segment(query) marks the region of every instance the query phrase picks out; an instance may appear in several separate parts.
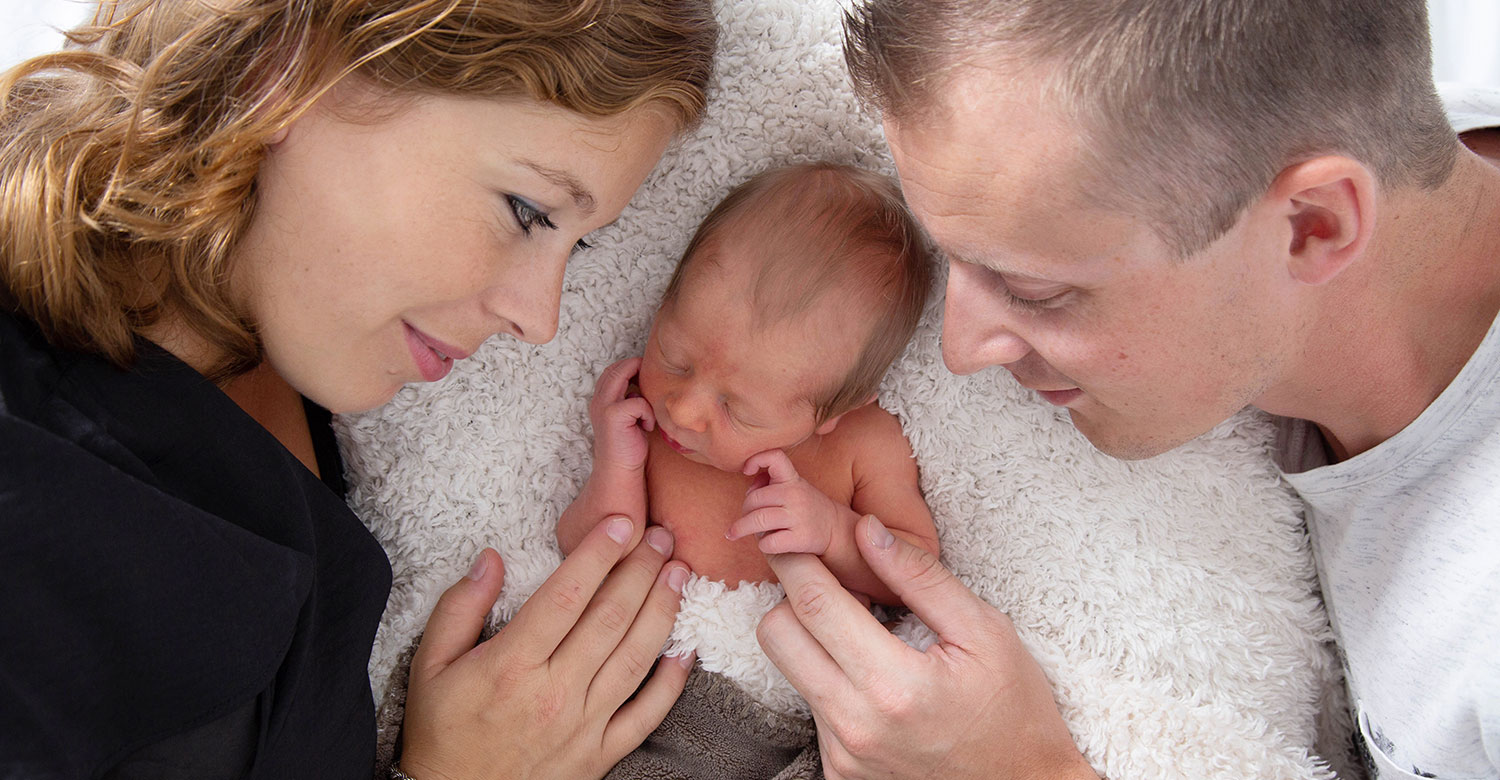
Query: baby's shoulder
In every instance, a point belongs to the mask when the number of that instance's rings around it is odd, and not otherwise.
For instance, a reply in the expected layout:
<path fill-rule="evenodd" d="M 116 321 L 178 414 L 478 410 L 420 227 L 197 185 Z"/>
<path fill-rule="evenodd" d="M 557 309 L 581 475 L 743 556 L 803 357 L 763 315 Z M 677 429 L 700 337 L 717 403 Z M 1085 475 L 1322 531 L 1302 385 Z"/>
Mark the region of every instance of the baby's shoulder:
<path fill-rule="evenodd" d="M 872 450 L 887 451 L 896 450 L 901 456 L 909 457 L 911 450 L 899 418 L 876 403 L 870 403 L 844 414 L 836 428 L 827 435 L 833 445 L 853 459 L 860 454 L 869 454 Z"/>

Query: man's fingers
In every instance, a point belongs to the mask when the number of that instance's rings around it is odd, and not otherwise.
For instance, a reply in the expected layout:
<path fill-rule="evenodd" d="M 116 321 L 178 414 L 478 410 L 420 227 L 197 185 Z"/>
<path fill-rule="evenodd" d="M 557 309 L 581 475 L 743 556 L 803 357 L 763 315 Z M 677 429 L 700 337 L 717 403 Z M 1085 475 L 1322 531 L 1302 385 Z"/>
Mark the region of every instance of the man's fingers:
<path fill-rule="evenodd" d="M 752 456 L 746 461 L 743 471 L 746 475 L 752 475 L 764 469 L 768 472 L 771 485 L 791 481 L 799 478 L 798 474 L 787 455 L 782 450 L 776 449 L 762 452 Z"/>
<path fill-rule="evenodd" d="M 603 750 L 608 758 L 617 761 L 640 745 L 660 724 L 682 692 L 694 662 L 694 655 L 690 653 L 684 657 L 668 656 L 660 659 L 651 678 L 630 701 L 618 710 L 606 727 L 603 737 Z"/>
<path fill-rule="evenodd" d="M 504 566 L 499 554 L 492 549 L 486 548 L 480 554 L 465 577 L 447 589 L 439 599 L 427 622 L 423 638 L 413 658 L 411 673 L 413 677 L 424 679 L 441 670 L 474 647 L 487 615 L 501 591 L 504 579 Z"/>
<path fill-rule="evenodd" d="M 759 533 L 785 528 L 789 519 L 787 513 L 779 507 L 769 507 L 753 510 L 732 524 L 726 533 L 726 538 L 731 541 Z"/>
<path fill-rule="evenodd" d="M 855 525 L 856 546 L 875 575 L 914 613 L 946 643 L 965 645 L 972 639 L 972 627 L 983 625 L 996 614 L 996 610 L 977 596 L 945 567 L 936 556 L 891 534 L 874 515 L 865 515 Z"/>
<path fill-rule="evenodd" d="M 757 629 L 757 640 L 767 656 L 789 681 L 808 701 L 815 712 L 822 711 L 828 702 L 847 701 L 852 687 L 844 672 L 799 620 L 788 602 L 783 601 L 762 617 Z"/>
<path fill-rule="evenodd" d="M 606 518 L 587 534 L 575 549 L 522 606 L 510 623 L 496 638 L 514 642 L 519 659 L 531 663 L 540 663 L 548 659 L 576 624 L 601 584 L 620 559 L 635 530 L 633 522 L 622 514 Z"/>
<path fill-rule="evenodd" d="M 809 554 L 768 555 L 767 561 L 786 591 L 786 599 L 798 621 L 853 682 L 858 687 L 896 665 L 900 655 L 915 652 L 885 629 L 838 581 L 816 556 Z"/>

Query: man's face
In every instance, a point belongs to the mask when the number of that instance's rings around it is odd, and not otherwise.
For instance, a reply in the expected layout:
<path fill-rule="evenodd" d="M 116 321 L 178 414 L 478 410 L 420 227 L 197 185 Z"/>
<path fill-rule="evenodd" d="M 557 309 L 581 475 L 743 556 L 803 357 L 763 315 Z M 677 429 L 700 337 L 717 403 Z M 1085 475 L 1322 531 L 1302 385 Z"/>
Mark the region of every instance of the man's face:
<path fill-rule="evenodd" d="M 1067 408 L 1076 427 L 1101 450 L 1122 458 L 1151 457 L 1203 433 L 1274 387 L 1295 346 L 1294 291 L 1283 260 L 1291 241 L 1291 226 L 1270 202 L 1255 202 L 1227 234 L 1194 256 L 1178 259 L 1145 220 L 1094 206 L 1081 178 L 1080 134 L 1060 114 L 990 71 L 973 70 L 956 78 L 939 109 L 908 125 L 888 119 L 886 129 L 906 197 L 915 214 L 950 259 L 942 348 L 946 364 L 961 375 L 999 364 L 1048 402 Z"/>

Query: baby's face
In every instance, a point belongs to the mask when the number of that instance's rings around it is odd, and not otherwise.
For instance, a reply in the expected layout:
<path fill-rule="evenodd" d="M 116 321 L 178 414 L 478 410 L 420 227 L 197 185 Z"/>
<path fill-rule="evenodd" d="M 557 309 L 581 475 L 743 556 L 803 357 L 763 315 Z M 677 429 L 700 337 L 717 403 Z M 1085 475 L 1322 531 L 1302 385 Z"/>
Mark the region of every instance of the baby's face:
<path fill-rule="evenodd" d="M 816 422 L 813 399 L 839 382 L 852 367 L 862 343 L 858 335 L 864 328 L 850 327 L 828 303 L 814 305 L 814 310 L 752 332 L 752 312 L 742 285 L 716 269 L 702 269 L 685 281 L 676 301 L 665 303 L 653 321 L 638 381 L 656 416 L 656 432 L 687 459 L 739 473 L 750 456 L 769 449 L 790 449 L 817 433 L 827 433 L 834 425 Z"/>

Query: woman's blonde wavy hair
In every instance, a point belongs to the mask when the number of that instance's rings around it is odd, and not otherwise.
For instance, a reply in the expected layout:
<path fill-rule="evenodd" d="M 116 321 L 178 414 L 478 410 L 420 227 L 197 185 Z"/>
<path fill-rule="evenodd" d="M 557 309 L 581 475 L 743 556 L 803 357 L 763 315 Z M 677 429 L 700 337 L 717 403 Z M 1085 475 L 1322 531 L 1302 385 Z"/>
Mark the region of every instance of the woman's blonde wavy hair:
<path fill-rule="evenodd" d="M 69 33 L 69 49 L 29 60 L 0 76 L 0 304 L 35 321 L 54 345 L 101 354 L 122 367 L 134 361 L 135 339 L 169 313 L 224 353 L 208 374 L 219 381 L 251 369 L 263 358 L 255 327 L 236 305 L 229 285 L 231 256 L 255 209 L 255 180 L 268 140 L 346 75 L 355 74 L 397 95 L 439 94 L 531 98 L 591 117 L 610 117 L 649 103 L 665 109 L 684 130 L 696 124 L 703 110 L 718 32 L 708 0 L 102 0 L 92 23 Z"/>

